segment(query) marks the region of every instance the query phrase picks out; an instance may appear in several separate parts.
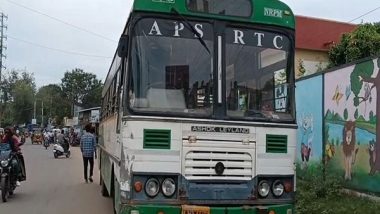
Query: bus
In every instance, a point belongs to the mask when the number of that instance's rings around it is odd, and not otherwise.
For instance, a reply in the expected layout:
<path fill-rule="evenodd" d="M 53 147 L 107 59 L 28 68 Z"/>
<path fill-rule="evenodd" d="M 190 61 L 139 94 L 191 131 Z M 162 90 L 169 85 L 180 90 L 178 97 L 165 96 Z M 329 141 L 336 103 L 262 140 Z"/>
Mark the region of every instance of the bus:
<path fill-rule="evenodd" d="M 112 197 L 115 213 L 130 214 L 222 214 L 250 213 L 289 214 L 294 213 L 295 185 L 295 161 L 296 139 L 294 56 L 295 50 L 295 18 L 290 8 L 279 0 L 134 0 L 131 12 L 121 36 L 102 91 L 101 119 L 99 129 L 98 163 L 100 168 L 102 195 Z"/>

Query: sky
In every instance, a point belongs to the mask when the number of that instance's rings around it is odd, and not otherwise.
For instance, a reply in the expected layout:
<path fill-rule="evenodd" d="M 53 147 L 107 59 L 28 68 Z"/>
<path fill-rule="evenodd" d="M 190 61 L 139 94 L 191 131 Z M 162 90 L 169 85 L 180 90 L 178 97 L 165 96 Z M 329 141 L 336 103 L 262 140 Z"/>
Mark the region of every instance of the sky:
<path fill-rule="evenodd" d="M 118 40 L 131 10 L 132 0 L 64 0 L 58 1 L 54 0 L 0 0 L 0 11 L 9 16 L 5 23 L 8 27 L 6 34 L 8 38 L 5 42 L 7 47 L 5 65 L 8 69 L 25 70 L 34 74 L 38 87 L 54 83 L 59 84 L 65 72 L 76 68 L 80 68 L 87 72 L 95 73 L 99 79 L 104 80 L 116 49 Z M 379 9 L 353 22 L 355 23 L 380 21 L 380 0 L 352 0 L 348 1 L 338 0 L 282 0 L 290 6 L 296 15 L 309 16 L 346 22 L 356 18 L 374 9 Z M 43 16 L 30 10 L 37 11 L 51 17 Z M 56 19 L 68 24 L 54 20 Z"/>

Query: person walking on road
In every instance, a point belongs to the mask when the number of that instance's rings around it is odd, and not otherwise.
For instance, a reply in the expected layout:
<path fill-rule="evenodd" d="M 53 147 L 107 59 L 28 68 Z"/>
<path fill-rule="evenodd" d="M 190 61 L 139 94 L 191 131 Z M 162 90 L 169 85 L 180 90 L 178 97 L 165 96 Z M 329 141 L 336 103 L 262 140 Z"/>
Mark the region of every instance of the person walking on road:
<path fill-rule="evenodd" d="M 80 142 L 80 146 L 83 158 L 84 170 L 84 178 L 86 183 L 88 183 L 88 180 L 93 183 L 92 175 L 93 177 L 94 159 L 94 155 L 96 151 L 96 141 L 95 137 L 91 132 L 91 124 L 87 124 L 85 127 L 85 132 L 81 137 Z M 88 163 L 90 163 L 90 175 L 88 178 Z"/>

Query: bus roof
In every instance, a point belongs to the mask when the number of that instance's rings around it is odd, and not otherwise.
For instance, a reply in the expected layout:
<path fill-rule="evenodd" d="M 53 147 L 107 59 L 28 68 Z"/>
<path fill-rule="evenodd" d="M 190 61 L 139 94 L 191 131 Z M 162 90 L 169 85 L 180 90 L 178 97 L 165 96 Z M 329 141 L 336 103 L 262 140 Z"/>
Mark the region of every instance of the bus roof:
<path fill-rule="evenodd" d="M 295 17 L 291 9 L 284 3 L 278 0 L 246 0 L 250 1 L 253 8 L 250 16 L 244 17 L 232 16 L 216 14 L 198 12 L 190 11 L 186 2 L 189 0 L 134 0 L 133 11 L 148 12 L 169 13 L 173 13 L 173 9 L 177 11 L 182 15 L 198 17 L 218 19 L 221 20 L 242 22 L 251 23 L 255 23 L 269 25 L 273 25 L 285 27 L 292 29 L 295 29 Z"/>

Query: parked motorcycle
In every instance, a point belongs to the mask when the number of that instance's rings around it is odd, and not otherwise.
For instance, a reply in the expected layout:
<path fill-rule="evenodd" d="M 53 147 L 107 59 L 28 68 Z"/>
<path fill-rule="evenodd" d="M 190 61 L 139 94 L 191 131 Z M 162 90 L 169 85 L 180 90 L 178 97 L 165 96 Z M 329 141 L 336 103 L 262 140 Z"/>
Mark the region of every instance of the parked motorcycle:
<path fill-rule="evenodd" d="M 66 143 L 63 144 L 63 145 L 56 143 L 55 145 L 54 143 L 53 149 L 53 153 L 55 158 L 58 158 L 60 156 L 66 156 L 66 158 L 69 158 L 71 154 L 69 146 L 69 144 L 65 145 Z"/>
<path fill-rule="evenodd" d="M 17 185 L 16 184 L 17 180 L 17 176 L 15 172 L 18 162 L 17 158 L 17 154 L 13 152 L 8 144 L 2 144 L 0 147 L 0 185 L 2 201 L 7 202 L 9 195 L 13 195 L 13 193 Z"/>

